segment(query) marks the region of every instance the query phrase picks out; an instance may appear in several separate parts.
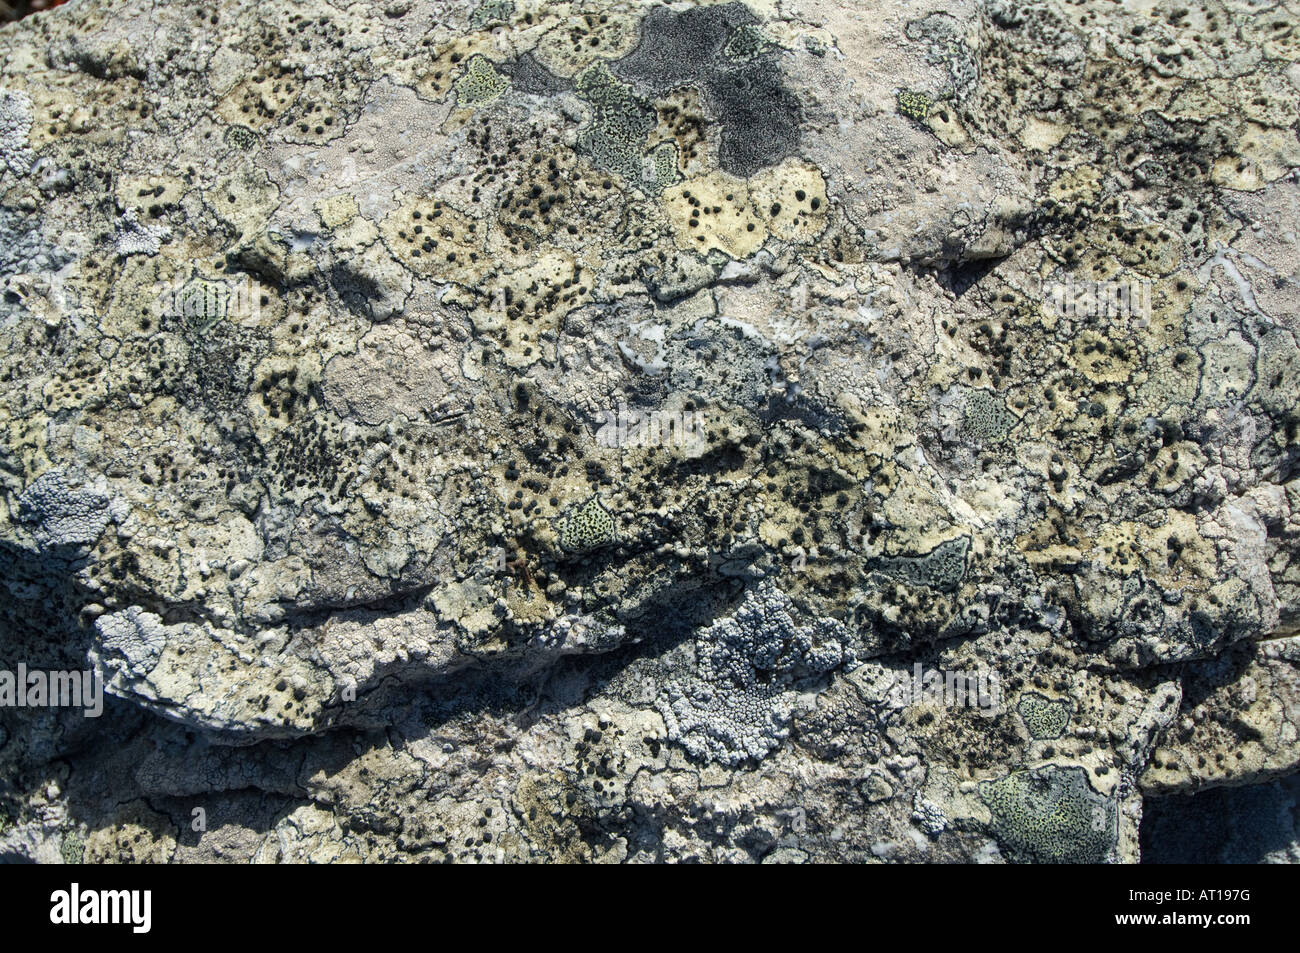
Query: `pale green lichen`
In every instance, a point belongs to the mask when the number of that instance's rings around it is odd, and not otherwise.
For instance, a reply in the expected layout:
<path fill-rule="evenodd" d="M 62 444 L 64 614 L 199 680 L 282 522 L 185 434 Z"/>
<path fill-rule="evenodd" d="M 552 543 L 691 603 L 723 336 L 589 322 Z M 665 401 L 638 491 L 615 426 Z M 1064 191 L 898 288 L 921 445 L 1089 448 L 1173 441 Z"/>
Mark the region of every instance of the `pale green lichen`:
<path fill-rule="evenodd" d="M 66 864 L 80 864 L 84 862 L 84 844 L 79 832 L 70 829 L 63 834 L 60 847 L 60 854 L 62 861 Z"/>
<path fill-rule="evenodd" d="M 1059 738 L 1069 723 L 1072 711 L 1072 704 L 1066 699 L 1053 700 L 1036 693 L 1031 692 L 1023 695 L 1019 701 L 1017 709 L 1032 738 L 1038 740 Z"/>
<path fill-rule="evenodd" d="M 1002 847 L 1017 861 L 1056 863 L 1099 863 L 1106 859 L 1116 840 L 1117 813 L 1115 803 L 1092 789 L 1082 768 L 1053 766 L 1032 771 L 1018 771 L 996 780 L 982 782 L 979 795 L 991 811 L 990 828 Z"/>
<path fill-rule="evenodd" d="M 501 95 L 509 88 L 510 82 L 508 78 L 501 74 L 487 58 L 481 55 L 471 56 L 464 74 L 454 84 L 458 105 L 463 108 L 477 107 L 492 101 Z"/>
<path fill-rule="evenodd" d="M 470 26 L 475 29 L 480 29 L 490 24 L 508 22 L 515 11 L 515 6 L 512 0 L 484 0 L 473 12 L 470 17 Z"/>
<path fill-rule="evenodd" d="M 1007 408 L 1004 400 L 992 391 L 976 388 L 972 388 L 967 391 L 963 419 L 963 432 L 968 438 L 980 443 L 994 443 L 1005 439 L 1019 422 L 1019 418 Z"/>
<path fill-rule="evenodd" d="M 576 78 L 576 93 L 593 107 L 592 121 L 579 135 L 578 146 L 597 166 L 616 172 L 630 182 L 641 178 L 641 160 L 648 135 L 655 123 L 654 112 L 646 102 L 632 93 L 631 87 L 615 79 L 604 63 L 596 63 L 586 69 Z"/>
<path fill-rule="evenodd" d="M 759 27 L 753 24 L 742 24 L 732 35 L 723 50 L 725 57 L 737 62 L 747 62 L 772 51 L 777 48 L 775 43 L 763 33 Z"/>
<path fill-rule="evenodd" d="M 613 517 L 602 507 L 598 496 L 593 495 L 590 499 L 574 508 L 565 519 L 560 538 L 560 545 L 567 551 L 577 553 L 590 551 L 613 542 L 617 539 Z"/>

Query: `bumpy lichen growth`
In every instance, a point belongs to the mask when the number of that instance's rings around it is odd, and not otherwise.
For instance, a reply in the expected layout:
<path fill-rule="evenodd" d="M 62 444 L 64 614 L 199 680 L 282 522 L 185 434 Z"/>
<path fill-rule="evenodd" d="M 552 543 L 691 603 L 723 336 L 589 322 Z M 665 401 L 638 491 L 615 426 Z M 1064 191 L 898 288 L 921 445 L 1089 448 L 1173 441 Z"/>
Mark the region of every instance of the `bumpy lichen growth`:
<path fill-rule="evenodd" d="M 1103 861 L 1114 845 L 1116 837 L 1116 809 L 1113 801 L 1095 792 L 1088 783 L 1086 770 L 1076 767 L 1053 767 L 1015 772 L 997 780 L 982 782 L 979 794 L 992 813 L 990 825 L 1001 846 L 1016 860 L 1050 863 L 1097 863 Z"/>
<path fill-rule="evenodd" d="M 616 541 L 617 535 L 614 519 L 601 504 L 598 495 L 594 495 L 585 502 L 577 506 L 565 517 L 560 537 L 560 543 L 564 550 L 573 553 L 582 553 L 591 551 Z"/>
<path fill-rule="evenodd" d="M 1072 711 L 1072 703 L 1067 699 L 1050 699 L 1033 691 L 1022 695 L 1017 705 L 1017 709 L 1032 738 L 1038 740 L 1059 738 L 1069 723 Z"/>
<path fill-rule="evenodd" d="M 769 754 L 787 737 L 793 698 L 792 689 L 800 682 L 829 672 L 847 660 L 846 633 L 841 623 L 827 618 L 802 626 L 795 622 L 796 611 L 788 597 L 768 581 L 749 591 L 736 613 L 707 627 L 696 636 L 696 677 L 670 683 L 656 703 L 667 724 L 670 739 L 682 745 L 692 757 L 734 765 Z"/>
<path fill-rule="evenodd" d="M 111 518 L 110 501 L 101 493 L 89 487 L 74 488 L 63 469 L 54 469 L 43 474 L 18 496 L 16 514 L 22 522 L 33 524 L 36 537 L 43 543 L 56 546 L 90 545 L 96 541 Z"/>
<path fill-rule="evenodd" d="M 24 175 L 29 171 L 34 159 L 28 143 L 28 137 L 32 124 L 32 104 L 29 96 L 21 91 L 0 88 L 0 169 L 6 167 L 17 175 Z"/>

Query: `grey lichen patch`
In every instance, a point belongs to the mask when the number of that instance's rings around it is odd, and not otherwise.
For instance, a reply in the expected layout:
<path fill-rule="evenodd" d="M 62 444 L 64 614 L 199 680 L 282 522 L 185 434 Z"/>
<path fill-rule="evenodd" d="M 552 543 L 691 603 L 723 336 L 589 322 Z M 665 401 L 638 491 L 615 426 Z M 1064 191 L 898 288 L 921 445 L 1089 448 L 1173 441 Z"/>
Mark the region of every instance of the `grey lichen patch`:
<path fill-rule="evenodd" d="M 590 103 L 593 110 L 593 121 L 579 133 L 578 146 L 597 166 L 617 173 L 631 184 L 637 183 L 642 175 L 641 159 L 648 135 L 655 123 L 654 113 L 647 101 L 634 95 L 628 85 L 617 80 L 603 63 L 595 63 L 576 77 L 575 88 L 578 96 Z"/>
<path fill-rule="evenodd" d="M 1069 724 L 1073 708 L 1072 703 L 1067 699 L 1051 699 L 1035 692 L 1027 692 L 1022 695 L 1017 705 L 1017 709 L 1031 737 L 1036 740 L 1058 739 Z"/>
<path fill-rule="evenodd" d="M 748 177 L 794 153 L 799 145 L 802 108 L 796 96 L 785 84 L 778 67 L 765 59 L 757 59 L 734 70 L 724 71 L 710 77 L 704 88 L 713 109 L 723 117 L 719 149 L 719 164 L 726 172 L 742 177 Z"/>
<path fill-rule="evenodd" d="M 966 392 L 963 414 L 963 435 L 980 444 L 995 443 L 1006 439 L 1019 422 L 1019 418 L 1007 407 L 1004 399 L 992 391 L 981 388 L 968 388 Z"/>
<path fill-rule="evenodd" d="M 589 552 L 618 541 L 614 518 L 602 505 L 598 495 L 593 495 L 585 502 L 576 506 L 564 517 L 560 535 L 560 544 L 565 551 L 576 554 Z"/>
<path fill-rule="evenodd" d="M 721 126 L 718 161 L 723 171 L 744 178 L 787 157 L 798 147 L 802 112 L 798 100 L 787 86 L 774 56 L 775 45 L 763 42 L 756 16 L 742 3 L 729 3 L 677 12 L 657 6 L 643 19 L 638 47 L 614 65 L 614 73 L 657 95 L 688 84 L 698 88 Z"/>
<path fill-rule="evenodd" d="M 508 23 L 515 12 L 515 5 L 513 0 L 485 0 L 473 10 L 470 16 L 470 26 L 475 29 L 481 29 L 489 25 Z"/>
<path fill-rule="evenodd" d="M 133 606 L 120 611 L 106 614 L 96 620 L 95 626 L 99 641 L 103 648 L 121 669 L 133 677 L 144 677 L 156 664 L 167 642 L 168 630 L 158 615 Z"/>
<path fill-rule="evenodd" d="M 572 81 L 557 76 L 540 63 L 532 52 L 528 52 L 515 59 L 495 64 L 497 69 L 509 78 L 515 91 L 525 94 L 546 97 L 553 96 L 572 88 Z"/>
<path fill-rule="evenodd" d="M 960 584 L 965 575 L 967 566 L 967 556 L 971 543 L 970 536 L 960 536 L 937 545 L 934 549 L 922 554 L 878 558 L 872 565 L 873 570 L 904 580 L 913 586 L 924 586 L 943 591 L 953 590 Z"/>
<path fill-rule="evenodd" d="M 1019 771 L 980 785 L 979 794 L 991 812 L 990 828 L 1000 844 L 1016 861 L 1050 863 L 1099 863 L 1107 859 L 1117 840 L 1117 808 L 1114 800 L 1097 793 L 1091 786 L 1084 768 L 1050 766 L 1042 769 Z"/>
<path fill-rule="evenodd" d="M 669 738 L 683 747 L 695 759 L 735 765 L 767 756 L 788 737 L 795 687 L 830 672 L 850 658 L 844 626 L 834 619 L 821 619 L 802 625 L 795 621 L 796 610 L 788 597 L 769 580 L 749 590 L 736 613 L 701 630 L 696 637 L 696 670 L 693 677 L 671 682 L 655 703 L 667 725 Z"/>

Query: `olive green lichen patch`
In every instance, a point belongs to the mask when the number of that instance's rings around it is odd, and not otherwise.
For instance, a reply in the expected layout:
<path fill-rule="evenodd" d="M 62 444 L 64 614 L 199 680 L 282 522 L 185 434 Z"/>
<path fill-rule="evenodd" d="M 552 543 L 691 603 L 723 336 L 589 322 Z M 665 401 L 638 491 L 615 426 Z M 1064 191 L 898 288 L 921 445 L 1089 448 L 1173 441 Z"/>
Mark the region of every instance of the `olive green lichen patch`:
<path fill-rule="evenodd" d="M 769 231 L 781 239 L 801 244 L 813 244 L 826 228 L 830 209 L 824 179 L 819 169 L 804 160 L 788 159 L 776 167 L 763 170 L 749 178 L 750 189 L 755 211 L 764 219 Z"/>
<path fill-rule="evenodd" d="M 924 93 L 907 91 L 899 91 L 897 98 L 897 111 L 902 115 L 922 122 L 928 117 L 932 103 L 932 99 Z"/>
<path fill-rule="evenodd" d="M 584 283 L 582 266 L 563 250 L 549 249 L 538 255 L 532 265 L 509 272 L 502 272 L 489 278 L 473 293 L 457 293 L 448 296 L 446 301 L 471 307 L 470 315 L 476 329 L 486 339 L 494 339 L 502 349 L 507 363 L 515 367 L 524 367 L 543 359 L 549 360 L 554 355 L 554 336 L 559 327 L 561 317 L 589 300 L 590 288 Z"/>
<path fill-rule="evenodd" d="M 752 205 L 749 186 L 743 181 L 720 172 L 672 186 L 665 193 L 665 207 L 678 245 L 703 255 L 716 249 L 735 259 L 744 259 L 762 246 L 769 234 L 764 218 Z"/>
<path fill-rule="evenodd" d="M 396 209 L 381 223 L 380 232 L 386 246 L 396 259 L 417 274 L 461 282 L 475 282 L 492 267 L 484 251 L 486 228 L 477 220 L 437 197 L 426 197 L 415 200 Z"/>
<path fill-rule="evenodd" d="M 440 101 L 466 76 L 465 69 L 472 57 L 481 56 L 492 49 L 490 34 L 476 33 L 470 35 L 452 37 L 440 43 L 432 44 L 426 59 L 413 65 L 416 82 L 415 87 L 418 94 L 425 99 Z"/>
<path fill-rule="evenodd" d="M 1021 696 L 1017 709 L 1032 738 L 1039 740 L 1059 738 L 1069 723 L 1072 712 L 1072 703 L 1067 699 L 1050 699 L 1035 692 L 1028 692 Z"/>
<path fill-rule="evenodd" d="M 1002 847 L 1017 861 L 1051 863 L 1098 863 L 1105 860 L 1117 840 L 1117 812 L 1115 802 L 1092 790 L 1083 767 L 1053 767 L 1020 771 L 980 785 L 980 796 L 991 811 L 990 828 Z"/>
<path fill-rule="evenodd" d="M 501 95 L 509 88 L 510 82 L 508 78 L 501 74 L 485 56 L 477 54 L 470 58 L 463 76 L 454 83 L 458 105 L 463 108 L 470 108 L 480 106 L 492 101 Z"/>
<path fill-rule="evenodd" d="M 595 62 L 615 58 L 631 51 L 638 41 L 639 16 L 594 9 L 588 12 L 575 12 L 560 24 L 546 33 L 538 43 L 535 53 L 542 65 L 558 76 L 573 77 Z"/>
<path fill-rule="evenodd" d="M 692 177 L 707 171 L 708 150 L 707 135 L 709 124 L 702 105 L 699 92 L 692 87 L 684 87 L 659 97 L 655 103 L 657 123 L 650 137 L 650 142 L 673 141 L 677 148 L 677 161 L 685 175 Z"/>
<path fill-rule="evenodd" d="M 560 536 L 560 544 L 563 549 L 571 553 L 589 552 L 616 541 L 617 536 L 613 517 L 602 506 L 597 495 L 593 495 L 590 499 L 572 509 L 570 513 L 565 517 Z"/>

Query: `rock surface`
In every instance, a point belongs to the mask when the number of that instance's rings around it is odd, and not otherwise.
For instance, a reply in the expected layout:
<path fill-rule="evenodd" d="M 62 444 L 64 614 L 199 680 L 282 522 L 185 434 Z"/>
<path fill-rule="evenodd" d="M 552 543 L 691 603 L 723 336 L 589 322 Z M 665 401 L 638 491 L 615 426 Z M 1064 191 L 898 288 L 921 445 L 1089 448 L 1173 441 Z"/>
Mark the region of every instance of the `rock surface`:
<path fill-rule="evenodd" d="M 287 3 L 80 0 L 0 30 L 0 669 L 95 670 L 108 695 L 102 718 L 67 708 L 0 708 L 0 853 L 13 858 L 115 861 L 1135 861 L 1171 836 L 1182 794 L 1254 784 L 1268 796 L 1197 795 L 1198 810 L 1267 812 L 1267 844 L 1213 851 L 1295 859 L 1294 787 L 1300 728 L 1300 9 L 1293 4 L 787 0 L 685 4 L 316 0 Z"/>

